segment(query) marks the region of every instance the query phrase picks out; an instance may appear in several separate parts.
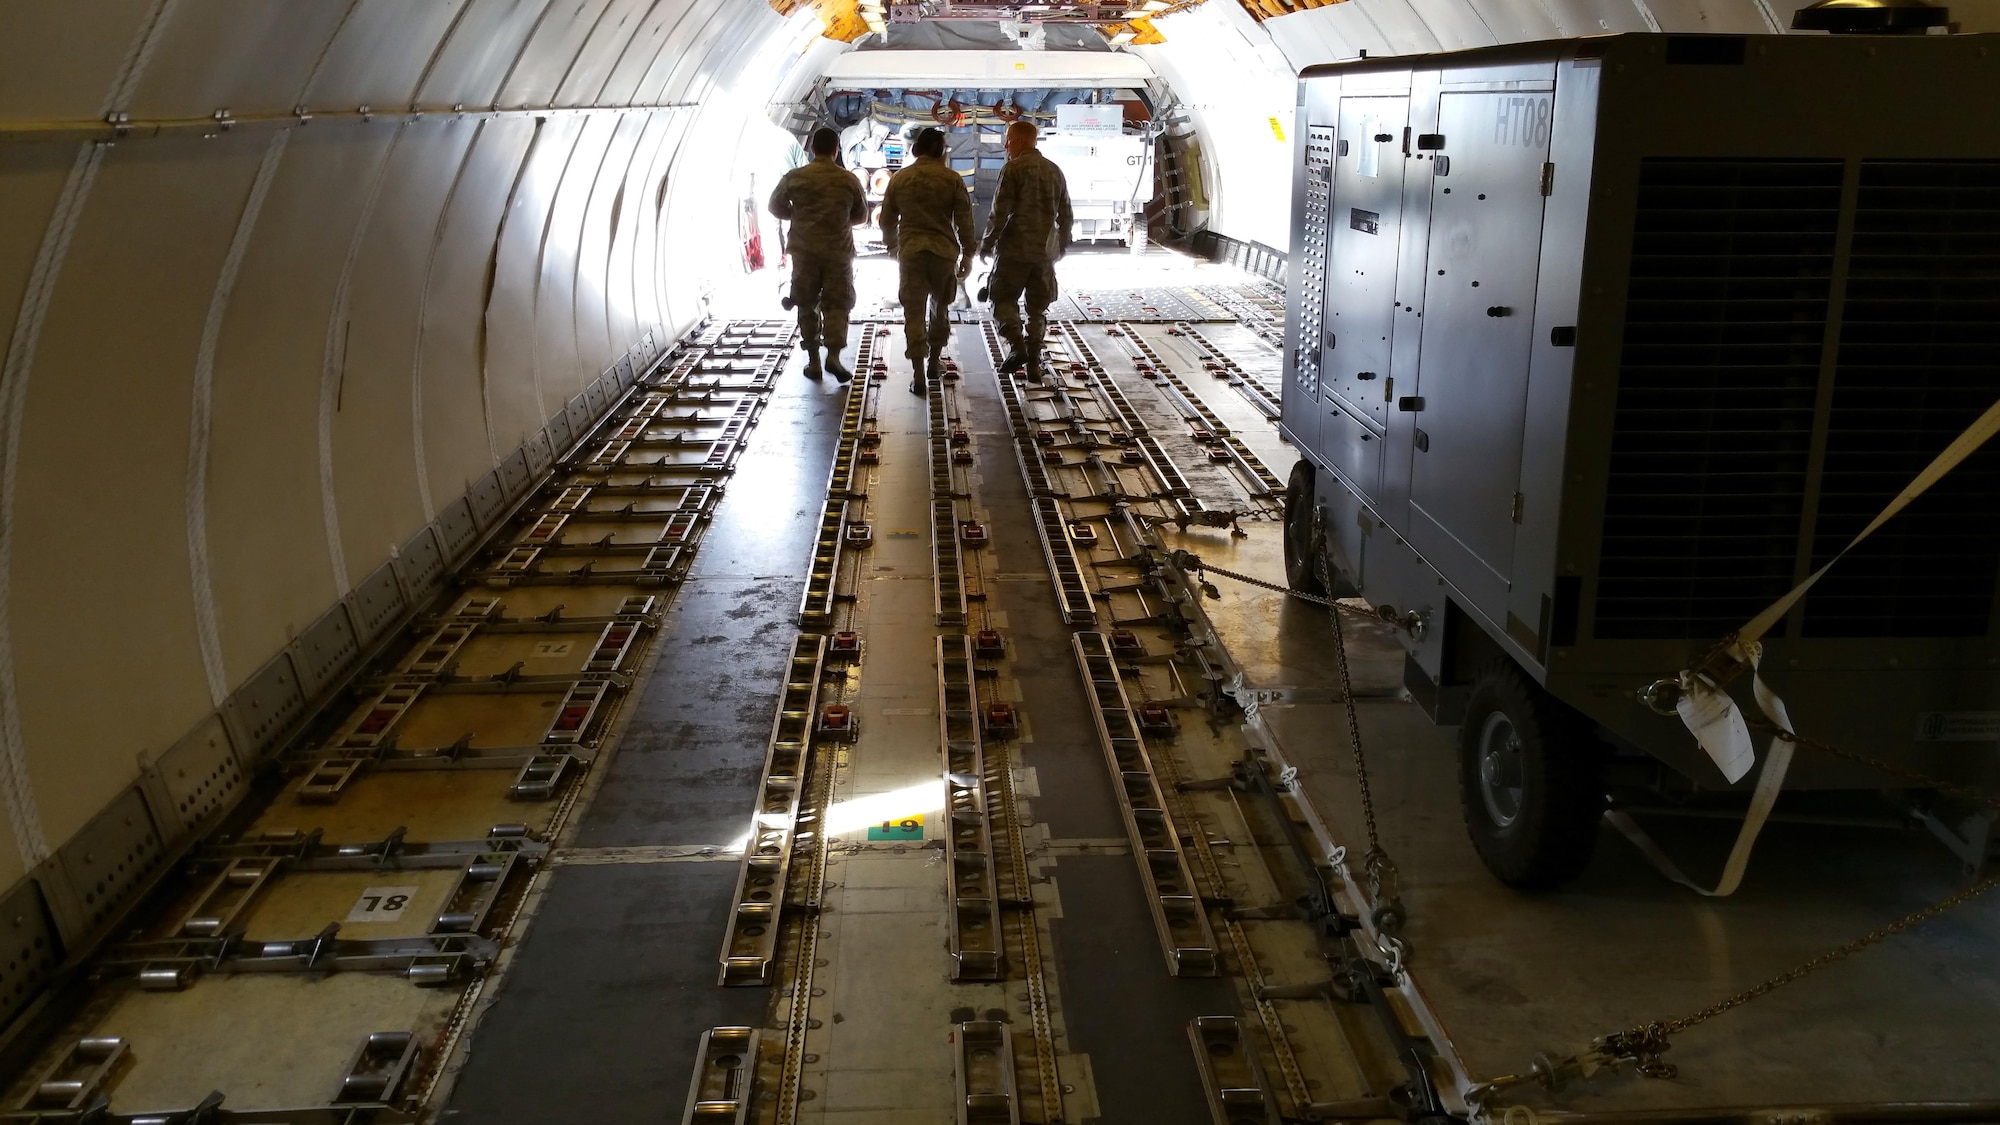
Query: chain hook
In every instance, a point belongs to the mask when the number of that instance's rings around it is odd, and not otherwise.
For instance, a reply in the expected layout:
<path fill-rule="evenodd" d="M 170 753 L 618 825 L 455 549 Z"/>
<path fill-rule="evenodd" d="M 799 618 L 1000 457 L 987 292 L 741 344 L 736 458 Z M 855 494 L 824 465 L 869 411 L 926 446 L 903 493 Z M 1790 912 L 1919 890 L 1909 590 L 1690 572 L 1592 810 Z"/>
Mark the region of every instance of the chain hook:
<path fill-rule="evenodd" d="M 1633 1062 L 1639 1072 L 1646 1077 L 1664 1080 L 1677 1077 L 1678 1068 L 1660 1057 L 1671 1047 L 1670 1037 L 1674 1029 L 1663 1023 L 1655 1021 L 1601 1037 L 1592 1042 L 1593 1051 L 1608 1060 Z"/>
<path fill-rule="evenodd" d="M 1392 980 L 1401 983 L 1407 951 L 1407 944 L 1399 938 L 1389 934 L 1378 934 L 1375 939 L 1375 944 L 1384 957 L 1387 971 Z"/>

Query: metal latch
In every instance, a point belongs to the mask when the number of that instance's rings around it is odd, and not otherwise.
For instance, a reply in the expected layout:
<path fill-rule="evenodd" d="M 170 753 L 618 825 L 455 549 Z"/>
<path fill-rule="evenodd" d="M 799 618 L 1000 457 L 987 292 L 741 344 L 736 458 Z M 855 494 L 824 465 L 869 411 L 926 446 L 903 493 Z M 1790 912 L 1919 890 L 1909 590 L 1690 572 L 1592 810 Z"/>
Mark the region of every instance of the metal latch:
<path fill-rule="evenodd" d="M 1421 412 L 1424 408 L 1424 398 L 1420 396 L 1402 396 L 1396 400 L 1399 412 Z"/>

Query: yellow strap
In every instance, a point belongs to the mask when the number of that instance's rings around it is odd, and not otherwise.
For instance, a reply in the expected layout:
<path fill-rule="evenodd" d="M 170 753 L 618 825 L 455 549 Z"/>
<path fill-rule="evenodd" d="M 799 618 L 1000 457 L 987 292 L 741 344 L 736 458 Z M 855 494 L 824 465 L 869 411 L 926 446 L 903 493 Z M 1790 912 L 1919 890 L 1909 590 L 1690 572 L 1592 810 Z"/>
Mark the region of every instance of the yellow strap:
<path fill-rule="evenodd" d="M 1737 633 L 1741 640 L 1754 642 L 1761 639 L 1833 565 L 2000 431 L 2000 399 L 1996 401 L 1988 410 L 1955 440 L 1886 507 L 1834 557 L 1787 593 L 1758 614 Z"/>

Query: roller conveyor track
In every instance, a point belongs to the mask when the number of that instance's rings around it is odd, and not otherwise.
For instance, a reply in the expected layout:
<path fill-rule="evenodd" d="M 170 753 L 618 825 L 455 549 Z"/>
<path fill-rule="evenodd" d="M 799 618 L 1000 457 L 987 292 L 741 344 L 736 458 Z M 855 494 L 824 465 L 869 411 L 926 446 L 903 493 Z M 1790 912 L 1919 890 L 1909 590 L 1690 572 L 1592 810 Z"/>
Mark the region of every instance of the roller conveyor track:
<path fill-rule="evenodd" d="M 1129 324 L 1119 327 L 1118 345 L 1134 354 L 1141 375 L 1161 379 L 1171 388 L 1175 402 L 1188 418 L 1196 440 L 1209 447 L 1207 458 L 1226 462 L 1242 475 L 1254 500 L 1266 505 L 1279 504 L 1284 492 L 1284 484 L 1242 441 L 1158 353 Z M 1088 349 L 1072 328 L 1070 333 L 1078 348 Z"/>
<path fill-rule="evenodd" d="M 1200 361 L 1204 369 L 1217 378 L 1226 379 L 1229 384 L 1260 410 L 1267 418 L 1275 421 L 1282 415 L 1281 394 L 1246 370 L 1239 362 L 1218 346 L 1195 325 L 1188 322 L 1177 322 L 1170 331 L 1187 339 L 1198 347 Z"/>

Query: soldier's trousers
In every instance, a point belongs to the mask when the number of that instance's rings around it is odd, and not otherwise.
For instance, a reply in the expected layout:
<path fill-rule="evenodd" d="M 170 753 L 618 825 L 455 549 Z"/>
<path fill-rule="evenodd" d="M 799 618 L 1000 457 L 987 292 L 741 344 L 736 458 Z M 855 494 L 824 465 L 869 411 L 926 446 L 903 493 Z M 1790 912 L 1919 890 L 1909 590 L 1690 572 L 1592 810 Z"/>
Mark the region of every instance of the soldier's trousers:
<path fill-rule="evenodd" d="M 955 260 L 926 251 L 913 251 L 900 258 L 899 298 L 904 312 L 907 356 L 920 365 L 935 352 L 941 353 L 950 338 L 949 307 L 956 293 Z"/>
<path fill-rule="evenodd" d="M 1003 257 L 997 261 L 990 279 L 990 290 L 999 334 L 1025 355 L 1030 349 L 1039 353 L 1046 335 L 1046 310 L 1059 293 L 1053 263 L 1012 260 Z M 1024 334 L 1021 304 L 1024 298 L 1026 306 L 1026 325 Z"/>
<path fill-rule="evenodd" d="M 792 281 L 790 295 L 795 308 L 803 344 L 809 348 L 823 345 L 837 350 L 846 347 L 849 313 L 856 301 L 851 256 L 833 256 L 793 251 L 792 256 Z"/>

